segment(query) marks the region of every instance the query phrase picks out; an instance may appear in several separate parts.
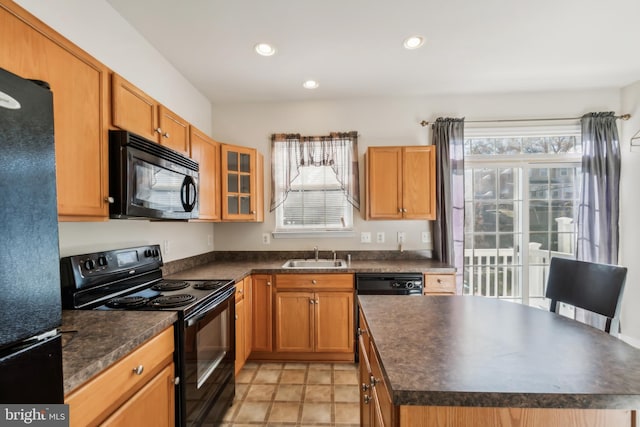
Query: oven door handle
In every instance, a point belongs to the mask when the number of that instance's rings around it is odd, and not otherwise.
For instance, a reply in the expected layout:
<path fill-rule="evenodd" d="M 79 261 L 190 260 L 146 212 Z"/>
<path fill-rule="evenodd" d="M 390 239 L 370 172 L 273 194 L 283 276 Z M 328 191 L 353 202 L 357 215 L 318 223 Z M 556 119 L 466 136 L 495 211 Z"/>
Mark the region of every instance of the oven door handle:
<path fill-rule="evenodd" d="M 214 300 L 208 304 L 204 306 L 195 314 L 184 321 L 185 327 L 187 328 L 192 326 L 207 316 L 210 312 L 213 309 L 222 303 L 229 298 L 235 296 L 235 284 L 222 293 Z"/>

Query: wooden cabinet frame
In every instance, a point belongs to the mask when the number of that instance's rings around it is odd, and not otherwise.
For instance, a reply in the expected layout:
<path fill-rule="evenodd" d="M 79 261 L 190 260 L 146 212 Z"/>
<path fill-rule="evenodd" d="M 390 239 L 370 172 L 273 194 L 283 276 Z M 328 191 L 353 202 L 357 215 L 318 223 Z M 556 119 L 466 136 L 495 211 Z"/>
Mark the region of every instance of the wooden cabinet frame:
<path fill-rule="evenodd" d="M 365 218 L 374 220 L 425 219 L 432 220 L 436 218 L 435 167 L 435 146 L 391 146 L 387 147 L 369 147 L 365 157 L 366 193 L 366 199 Z"/>

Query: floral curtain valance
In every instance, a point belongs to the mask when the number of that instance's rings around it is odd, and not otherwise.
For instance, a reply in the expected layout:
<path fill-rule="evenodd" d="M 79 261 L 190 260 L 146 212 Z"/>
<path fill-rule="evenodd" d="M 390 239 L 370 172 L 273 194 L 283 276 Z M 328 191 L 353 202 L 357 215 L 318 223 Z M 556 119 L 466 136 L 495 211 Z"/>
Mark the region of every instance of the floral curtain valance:
<path fill-rule="evenodd" d="M 302 136 L 298 134 L 272 134 L 272 143 L 271 168 L 272 175 L 270 212 L 274 210 L 283 203 L 291 189 L 291 184 L 299 175 L 300 167 L 311 166 L 330 166 L 336 175 L 337 180 L 341 185 L 347 199 L 355 208 L 359 210 L 359 177 L 357 139 L 357 131 L 331 133 L 327 136 Z"/>

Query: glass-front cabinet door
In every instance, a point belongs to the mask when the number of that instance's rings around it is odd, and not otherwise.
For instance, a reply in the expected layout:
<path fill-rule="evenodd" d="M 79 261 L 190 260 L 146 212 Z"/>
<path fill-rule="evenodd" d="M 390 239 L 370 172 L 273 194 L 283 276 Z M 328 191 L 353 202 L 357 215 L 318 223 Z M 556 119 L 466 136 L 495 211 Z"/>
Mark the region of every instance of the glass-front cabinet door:
<path fill-rule="evenodd" d="M 223 220 L 238 220 L 253 221 L 257 219 L 257 191 L 256 150 L 252 148 L 233 146 L 234 145 L 222 144 L 222 166 L 223 188 L 222 194 Z"/>

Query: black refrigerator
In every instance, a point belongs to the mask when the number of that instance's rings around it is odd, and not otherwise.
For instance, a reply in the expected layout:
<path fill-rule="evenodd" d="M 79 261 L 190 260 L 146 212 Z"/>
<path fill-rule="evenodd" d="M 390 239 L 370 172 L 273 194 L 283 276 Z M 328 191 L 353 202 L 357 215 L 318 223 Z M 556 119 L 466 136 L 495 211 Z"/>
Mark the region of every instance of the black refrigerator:
<path fill-rule="evenodd" d="M 53 96 L 46 83 L 24 79 L 0 68 L 0 404 L 16 404 L 63 403 L 62 350 L 59 329 L 61 322 L 61 305 L 59 259 L 53 113 Z"/>

